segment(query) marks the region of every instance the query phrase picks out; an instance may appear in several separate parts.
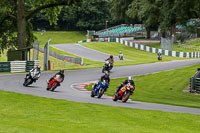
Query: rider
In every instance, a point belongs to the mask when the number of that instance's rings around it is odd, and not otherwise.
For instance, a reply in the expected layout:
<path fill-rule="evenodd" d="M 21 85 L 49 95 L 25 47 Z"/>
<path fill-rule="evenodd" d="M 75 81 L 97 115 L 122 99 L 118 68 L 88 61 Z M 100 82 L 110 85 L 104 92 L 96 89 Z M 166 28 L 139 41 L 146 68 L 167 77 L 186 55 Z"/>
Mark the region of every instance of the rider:
<path fill-rule="evenodd" d="M 29 74 L 26 74 L 26 76 L 28 76 L 32 73 L 30 72 L 34 72 L 34 71 L 38 73 L 36 73 L 37 75 L 37 80 L 40 76 L 40 72 L 41 74 L 40 68 L 41 68 L 39 64 L 38 66 L 37 66 L 34 68 L 30 70 Z"/>
<path fill-rule="evenodd" d="M 118 86 L 116 92 L 117 95 L 118 93 L 122 86 L 123 87 L 125 84 L 126 86 L 129 82 L 131 86 L 132 85 L 135 89 L 135 86 L 132 76 L 129 76 L 128 79 L 124 80 L 121 84 L 121 85 Z"/>
<path fill-rule="evenodd" d="M 49 79 L 48 84 L 54 77 L 55 79 L 56 75 L 60 75 L 62 79 L 61 83 L 62 81 L 63 83 L 64 77 L 64 70 L 61 69 L 61 70 L 52 77 Z"/>
<path fill-rule="evenodd" d="M 109 74 L 108 71 L 105 71 L 105 73 L 102 77 L 101 75 L 101 78 L 98 83 L 99 84 L 99 82 L 103 82 L 103 80 L 107 81 L 105 82 L 109 84 L 110 82 Z M 97 83 L 93 85 L 95 86 L 92 88 L 95 88 L 97 84 Z M 106 90 L 104 91 L 107 91 L 107 87 Z"/>
<path fill-rule="evenodd" d="M 109 61 L 110 65 L 111 63 L 111 69 L 113 67 L 114 61 L 113 55 L 110 55 L 110 57 L 104 61 Z"/>
<path fill-rule="evenodd" d="M 102 77 L 101 75 L 101 81 L 102 83 L 104 79 L 109 85 L 110 81 L 109 75 L 108 71 L 105 71 L 105 73 Z"/>
<path fill-rule="evenodd" d="M 123 54 L 120 50 L 119 57 L 120 58 L 118 59 L 123 60 Z"/>

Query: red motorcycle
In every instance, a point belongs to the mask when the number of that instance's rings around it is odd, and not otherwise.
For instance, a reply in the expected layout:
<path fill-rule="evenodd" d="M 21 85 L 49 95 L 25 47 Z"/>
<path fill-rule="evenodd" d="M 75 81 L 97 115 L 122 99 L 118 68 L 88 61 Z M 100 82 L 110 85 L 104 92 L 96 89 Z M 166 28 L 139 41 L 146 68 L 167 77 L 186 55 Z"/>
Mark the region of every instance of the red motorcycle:
<path fill-rule="evenodd" d="M 128 83 L 128 84 L 123 86 L 116 95 L 116 93 L 114 93 L 113 97 L 113 101 L 122 100 L 122 102 L 126 102 L 129 98 L 130 95 L 132 95 L 135 89 L 134 86 L 130 85 L 130 83 Z"/>
<path fill-rule="evenodd" d="M 61 76 L 60 75 L 56 75 L 55 78 L 52 79 L 47 85 L 47 90 L 52 91 L 54 91 L 59 85 L 60 87 L 60 83 L 63 81 Z"/>

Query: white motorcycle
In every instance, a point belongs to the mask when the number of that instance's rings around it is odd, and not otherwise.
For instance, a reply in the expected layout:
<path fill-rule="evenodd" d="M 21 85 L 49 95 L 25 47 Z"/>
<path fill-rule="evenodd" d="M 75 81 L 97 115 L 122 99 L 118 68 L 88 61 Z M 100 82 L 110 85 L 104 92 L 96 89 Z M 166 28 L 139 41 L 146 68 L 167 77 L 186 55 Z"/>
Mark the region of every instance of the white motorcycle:
<path fill-rule="evenodd" d="M 26 86 L 26 87 L 34 82 L 36 82 L 36 80 L 38 80 L 40 76 L 40 71 L 37 71 L 37 69 L 33 69 L 31 70 L 30 70 L 29 74 L 27 74 L 24 80 L 24 81 L 23 85 Z"/>

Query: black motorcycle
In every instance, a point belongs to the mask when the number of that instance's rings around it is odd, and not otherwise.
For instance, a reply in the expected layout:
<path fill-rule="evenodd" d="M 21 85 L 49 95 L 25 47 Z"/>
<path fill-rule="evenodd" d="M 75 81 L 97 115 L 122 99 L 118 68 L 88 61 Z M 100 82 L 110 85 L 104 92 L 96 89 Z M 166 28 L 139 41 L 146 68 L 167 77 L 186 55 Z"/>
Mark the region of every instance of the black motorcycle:
<path fill-rule="evenodd" d="M 32 69 L 31 71 L 30 69 L 29 75 L 28 73 L 24 79 L 24 81 L 23 85 L 26 86 L 26 87 L 34 82 L 36 82 L 36 80 L 38 80 L 40 76 L 40 71 L 35 70 L 37 69 Z"/>
<path fill-rule="evenodd" d="M 104 73 L 106 71 L 110 72 L 110 71 L 113 67 L 109 61 L 106 61 L 102 69 L 102 73 Z"/>

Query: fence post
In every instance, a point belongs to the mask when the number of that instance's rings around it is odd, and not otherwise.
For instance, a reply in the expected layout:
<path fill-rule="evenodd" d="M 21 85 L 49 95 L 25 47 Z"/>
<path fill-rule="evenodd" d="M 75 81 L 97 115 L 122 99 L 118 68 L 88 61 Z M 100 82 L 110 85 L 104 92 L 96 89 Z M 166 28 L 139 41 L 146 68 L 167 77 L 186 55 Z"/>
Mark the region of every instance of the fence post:
<path fill-rule="evenodd" d="M 81 65 L 83 65 L 83 58 L 81 58 Z"/>
<path fill-rule="evenodd" d="M 49 42 L 50 44 L 51 39 L 49 39 L 44 48 L 44 70 L 48 70 L 49 66 L 49 62 L 48 64 L 49 58 Z"/>

